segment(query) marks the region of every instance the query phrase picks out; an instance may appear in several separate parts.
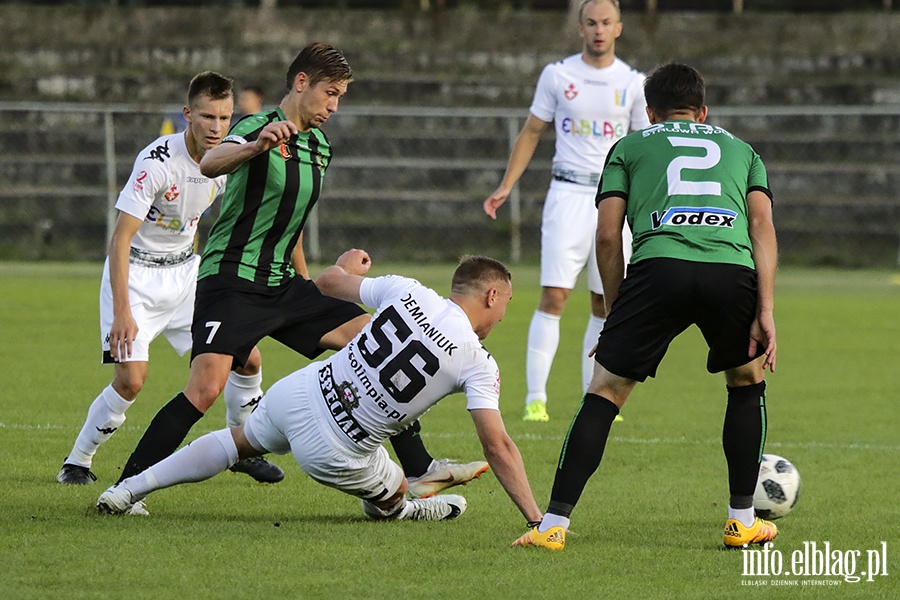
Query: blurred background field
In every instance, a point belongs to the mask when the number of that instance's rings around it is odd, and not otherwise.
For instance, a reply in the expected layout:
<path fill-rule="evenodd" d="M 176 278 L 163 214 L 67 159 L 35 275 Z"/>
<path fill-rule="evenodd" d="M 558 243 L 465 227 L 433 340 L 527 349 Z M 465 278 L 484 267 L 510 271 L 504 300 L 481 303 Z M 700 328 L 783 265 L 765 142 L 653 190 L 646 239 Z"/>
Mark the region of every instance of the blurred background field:
<path fill-rule="evenodd" d="M 0 422 L 0 561 L 4 566 L 4 598 L 320 598 L 374 597 L 467 598 L 488 593 L 497 598 L 554 597 L 735 598 L 774 592 L 742 586 L 742 557 L 720 549 L 727 489 L 720 439 L 725 397 L 722 379 L 705 373 L 703 339 L 694 328 L 675 341 L 656 378 L 639 387 L 624 409 L 625 421 L 616 425 L 601 469 L 590 483 L 573 517 L 574 535 L 560 556 L 507 547 L 523 529 L 523 521 L 491 473 L 460 491 L 469 499 L 469 511 L 456 522 L 379 524 L 364 521 L 357 501 L 311 482 L 286 456 L 273 459 L 287 470 L 285 482 L 264 487 L 241 475 L 225 474 L 201 484 L 162 491 L 150 498 L 151 518 L 102 518 L 92 508 L 98 494 L 118 476 L 123 462 L 157 409 L 185 384 L 188 364 L 161 340 L 154 344 L 150 379 L 123 427 L 99 452 L 95 462 L 96 486 L 73 488 L 55 484 L 54 477 L 77 432 L 91 399 L 109 381 L 109 369 L 99 364 L 97 317 L 98 263 L 1 263 L 0 268 L 0 361 L 5 365 L 3 413 Z M 803 477 L 802 495 L 795 512 L 779 522 L 781 532 L 777 545 L 786 555 L 811 540 L 840 549 L 875 549 L 887 541 L 889 577 L 829 587 L 778 589 L 779 597 L 896 598 L 896 477 L 900 456 L 896 391 L 900 385 L 897 340 L 900 335 L 900 281 L 892 270 L 781 269 L 775 310 L 779 328 L 778 371 L 769 377 L 769 431 L 767 450 L 792 459 Z M 536 267 L 514 266 L 514 297 L 507 316 L 485 343 L 502 368 L 502 416 L 521 450 L 540 506 L 545 507 L 562 441 L 580 397 L 579 353 L 588 298 L 582 288 L 561 323 L 563 339 L 550 381 L 549 424 L 522 423 L 526 328 L 539 293 Z M 423 418 L 423 434 L 434 455 L 473 460 L 481 453 L 462 396 L 448 397 Z M 398 272 L 414 276 L 446 294 L 452 264 L 381 264 L 376 257 L 374 273 Z M 270 339 L 262 344 L 265 386 L 307 362 Z M 224 426 L 224 409 L 218 402 L 189 437 Z"/>

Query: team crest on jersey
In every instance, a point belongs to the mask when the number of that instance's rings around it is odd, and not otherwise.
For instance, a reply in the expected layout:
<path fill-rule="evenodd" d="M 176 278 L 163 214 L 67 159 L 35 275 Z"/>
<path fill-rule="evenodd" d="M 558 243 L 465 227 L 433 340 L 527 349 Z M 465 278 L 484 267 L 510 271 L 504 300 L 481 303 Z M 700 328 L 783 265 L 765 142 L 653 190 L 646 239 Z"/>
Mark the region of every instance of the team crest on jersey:
<path fill-rule="evenodd" d="M 337 386 L 341 401 L 347 412 L 351 412 L 359 406 L 359 397 L 357 389 L 352 383 L 345 381 Z"/>
<path fill-rule="evenodd" d="M 148 175 L 146 171 L 141 171 L 137 178 L 135 179 L 134 188 L 134 192 L 139 192 L 143 190 L 143 184 Z"/>
<path fill-rule="evenodd" d="M 173 202 L 179 197 L 180 193 L 178 186 L 173 184 L 169 190 L 164 194 L 165 199 L 169 202 Z"/>
<path fill-rule="evenodd" d="M 280 151 L 282 158 L 286 161 L 291 159 L 292 155 L 289 146 L 285 143 L 280 144 Z"/>
<path fill-rule="evenodd" d="M 574 100 L 578 96 L 578 92 L 575 87 L 574 83 L 571 83 L 564 91 L 564 95 L 569 101 Z"/>
<path fill-rule="evenodd" d="M 315 154 L 315 162 L 317 167 L 320 171 L 320 173 L 323 173 L 326 167 L 326 162 L 324 156 L 320 154 Z"/>

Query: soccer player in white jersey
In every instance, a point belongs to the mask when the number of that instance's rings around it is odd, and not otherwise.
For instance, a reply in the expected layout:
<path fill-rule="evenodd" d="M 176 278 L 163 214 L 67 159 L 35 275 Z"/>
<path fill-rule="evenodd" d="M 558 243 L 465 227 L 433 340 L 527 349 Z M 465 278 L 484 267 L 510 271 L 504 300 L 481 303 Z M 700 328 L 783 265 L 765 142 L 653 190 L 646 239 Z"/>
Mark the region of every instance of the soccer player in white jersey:
<path fill-rule="evenodd" d="M 593 373 L 593 361 L 588 355 L 605 323 L 606 312 L 594 247 L 597 216 L 594 201 L 600 173 L 608 152 L 614 143 L 631 131 L 649 126 L 642 86 L 644 75 L 634 70 L 615 56 L 615 41 L 623 31 L 618 0 L 584 0 L 578 13 L 578 31 L 583 43 L 582 52 L 546 66 L 540 76 L 528 118 L 513 147 L 505 174 L 499 186 L 484 203 L 484 210 L 493 219 L 530 162 L 542 133 L 550 123 L 554 123 L 556 139 L 552 168 L 552 179 L 543 208 L 541 239 L 541 300 L 530 324 L 526 358 L 527 393 L 524 421 L 548 421 L 546 385 L 560 339 L 560 317 L 579 273 L 587 266 L 592 311 L 583 340 L 582 365 L 582 386 L 585 391 Z M 627 263 L 632 242 L 626 227 L 623 240 Z"/>
<path fill-rule="evenodd" d="M 96 452 L 126 420 L 125 414 L 141 390 L 147 377 L 150 343 L 162 333 L 181 356 L 191 347 L 191 326 L 199 258 L 192 251 L 199 218 L 222 193 L 227 177 L 207 178 L 200 173 L 199 162 L 206 152 L 220 143 L 228 131 L 234 105 L 232 80 L 210 70 L 196 75 L 189 84 L 187 102 L 183 109 L 187 130 L 157 138 L 138 154 L 131 174 L 116 203 L 118 215 L 102 277 L 100 299 L 102 363 L 114 365 L 114 378 L 92 403 L 85 422 L 56 479 L 63 484 L 90 484 L 97 479 L 90 469 Z M 245 368 L 231 374 L 225 390 L 228 423 L 234 425 L 244 421 L 261 396 L 260 354 L 256 350 Z M 240 467 L 256 478 L 279 481 L 283 474 L 277 466 L 257 462 Z"/>
<path fill-rule="evenodd" d="M 376 308 L 375 316 L 349 344 L 325 360 L 311 364 L 274 384 L 244 425 L 207 434 L 152 467 L 106 490 L 96 503 L 101 512 L 122 514 L 152 491 L 181 483 L 203 481 L 224 470 L 239 459 L 271 452 L 293 454 L 301 468 L 316 481 L 362 499 L 365 513 L 375 519 L 441 520 L 455 518 L 466 509 L 466 500 L 451 494 L 406 500 L 407 481 L 400 466 L 391 461 L 382 443 L 412 423 L 445 396 L 459 391 L 466 393 L 468 408 L 491 469 L 527 521 L 534 522 L 541 517 L 528 481 L 520 452 L 507 434 L 499 411 L 500 375 L 495 360 L 480 343 L 504 316 L 512 292 L 509 270 L 499 262 L 482 256 L 463 259 L 453 276 L 449 300 L 412 279 L 392 275 L 365 279 L 372 262 L 363 250 L 349 250 L 317 278 L 316 283 L 324 294 Z"/>

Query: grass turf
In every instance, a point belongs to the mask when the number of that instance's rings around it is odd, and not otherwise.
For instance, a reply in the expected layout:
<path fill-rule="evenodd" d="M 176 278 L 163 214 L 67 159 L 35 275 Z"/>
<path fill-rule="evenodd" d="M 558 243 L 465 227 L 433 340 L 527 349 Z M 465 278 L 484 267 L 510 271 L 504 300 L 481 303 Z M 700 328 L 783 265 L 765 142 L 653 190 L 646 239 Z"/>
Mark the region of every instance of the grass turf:
<path fill-rule="evenodd" d="M 900 389 L 900 280 L 895 272 L 784 269 L 779 275 L 776 315 L 779 331 L 778 371 L 768 378 L 769 422 L 768 452 L 787 456 L 803 477 L 802 497 L 796 511 L 781 521 L 776 547 L 788 558 L 807 541 L 830 542 L 832 549 L 861 551 L 857 572 L 865 569 L 866 551 L 887 542 L 889 576 L 852 584 L 839 577 L 747 577 L 742 575 L 742 553 L 719 548 L 728 494 L 720 439 L 725 396 L 723 378 L 705 373 L 703 339 L 694 328 L 675 341 L 655 378 L 638 387 L 623 411 L 626 421 L 616 424 L 601 468 L 589 483 L 572 519 L 573 535 L 563 553 L 509 548 L 524 522 L 491 473 L 461 490 L 470 507 L 458 521 L 445 523 L 372 523 L 364 520 L 357 500 L 311 482 L 285 455 L 272 458 L 288 471 L 285 481 L 272 487 L 257 484 L 245 476 L 227 473 L 202 483 L 165 490 L 150 497 L 151 518 L 101 518 L 92 507 L 98 494 L 113 481 L 155 411 L 184 385 L 189 367 L 162 339 L 155 342 L 148 382 L 120 431 L 100 449 L 94 464 L 98 484 L 77 488 L 55 484 L 54 476 L 78 432 L 90 402 L 109 381 L 112 369 L 98 365 L 97 297 L 100 264 L 0 264 L 0 359 L 5 366 L 0 424 L 0 551 L 4 598 L 233 598 L 335 598 L 362 597 L 469 598 L 486 593 L 496 598 L 553 597 L 733 598 L 772 593 L 780 597 L 893 598 L 900 596 L 896 556 L 898 537 L 896 498 L 900 443 L 896 389 Z M 509 432 L 522 451 L 538 503 L 545 508 L 562 440 L 581 396 L 579 355 L 588 300 L 583 287 L 574 293 L 562 322 L 562 340 L 550 381 L 549 424 L 521 422 L 527 328 L 539 294 L 535 267 L 515 266 L 513 299 L 507 317 L 486 342 L 503 371 L 502 408 Z M 474 461 L 481 452 L 462 397 L 452 395 L 423 417 L 423 436 L 432 454 Z M 266 386 L 308 361 L 267 339 L 261 344 Z M 394 272 L 414 276 L 446 294 L 452 266 L 376 265 L 375 274 Z M 225 426 L 220 401 L 188 437 Z"/>

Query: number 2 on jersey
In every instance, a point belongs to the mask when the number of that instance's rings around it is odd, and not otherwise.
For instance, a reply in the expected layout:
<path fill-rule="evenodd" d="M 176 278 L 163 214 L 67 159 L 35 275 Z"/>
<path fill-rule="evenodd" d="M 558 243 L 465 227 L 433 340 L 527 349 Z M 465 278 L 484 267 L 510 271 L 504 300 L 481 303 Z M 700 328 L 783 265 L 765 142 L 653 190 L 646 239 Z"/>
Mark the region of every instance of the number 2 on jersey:
<path fill-rule="evenodd" d="M 668 195 L 702 195 L 721 196 L 721 183 L 713 181 L 683 181 L 682 176 L 682 170 L 703 170 L 710 169 L 719 163 L 721 156 L 720 146 L 711 140 L 681 137 L 669 137 L 668 140 L 673 147 L 682 147 L 701 148 L 706 150 L 706 156 L 679 156 L 673 159 L 669 164 L 666 171 L 668 186 Z"/>
<path fill-rule="evenodd" d="M 439 360 L 421 341 L 413 339 L 404 345 L 379 371 L 379 381 L 395 400 L 400 403 L 408 403 L 424 388 L 427 382 L 423 373 L 433 377 L 440 367 Z M 393 354 L 394 345 L 386 330 L 386 326 L 390 324 L 394 330 L 394 336 L 401 345 L 412 335 L 412 330 L 393 306 L 388 306 L 372 323 L 370 331 L 372 340 L 377 344 L 373 350 L 369 349 L 369 335 L 364 333 L 359 340 L 360 354 L 369 366 L 377 369 Z M 414 364 L 415 357 L 419 359 L 421 369 Z"/>

